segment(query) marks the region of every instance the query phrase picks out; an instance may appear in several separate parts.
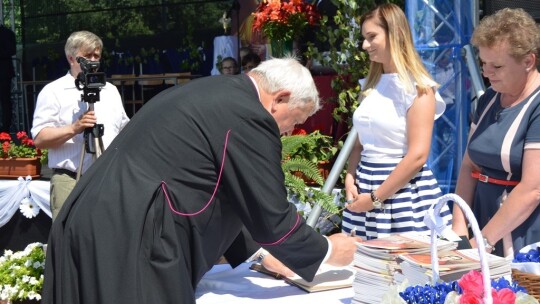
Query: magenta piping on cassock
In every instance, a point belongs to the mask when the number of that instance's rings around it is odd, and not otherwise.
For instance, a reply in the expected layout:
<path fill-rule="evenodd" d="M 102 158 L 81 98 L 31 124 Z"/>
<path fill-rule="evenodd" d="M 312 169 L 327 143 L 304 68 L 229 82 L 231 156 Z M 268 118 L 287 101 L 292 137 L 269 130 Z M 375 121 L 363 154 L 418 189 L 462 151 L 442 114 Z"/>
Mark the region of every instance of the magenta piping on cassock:
<path fill-rule="evenodd" d="M 214 199 L 218 189 L 221 179 L 223 171 L 229 136 L 231 130 L 227 130 L 224 146 L 221 166 L 216 184 L 215 188 L 211 197 L 202 209 L 196 212 L 192 213 L 184 213 L 179 211 L 175 209 L 168 194 L 167 190 L 167 186 L 165 181 L 161 181 L 161 186 L 164 193 L 170 209 L 174 213 L 178 215 L 185 216 L 194 216 L 199 214 L 205 211 L 209 206 Z"/>
<path fill-rule="evenodd" d="M 223 171 L 228 141 L 231 130 L 227 130 L 224 146 L 221 166 L 215 188 L 211 197 L 208 201 L 203 208 L 196 212 L 190 213 L 184 213 L 179 211 L 175 209 L 169 196 L 167 189 L 167 185 L 165 181 L 161 181 L 161 187 L 165 195 L 168 205 L 172 212 L 178 215 L 185 216 L 195 216 L 205 211 L 209 207 L 215 196 L 220 183 Z M 300 216 L 297 212 L 296 217 L 297 215 L 296 221 L 293 227 L 282 237 L 276 241 L 271 243 L 259 243 L 257 244 L 268 246 L 272 246 L 277 245 L 281 243 L 286 240 L 295 229 L 298 225 L 300 221 Z"/>
<path fill-rule="evenodd" d="M 298 225 L 300 221 L 300 216 L 297 212 L 296 216 L 297 216 L 295 225 L 282 237 L 278 240 L 274 242 L 270 243 L 262 243 L 256 242 L 262 246 L 271 246 L 278 245 L 287 239 L 290 235 L 295 229 Z"/>

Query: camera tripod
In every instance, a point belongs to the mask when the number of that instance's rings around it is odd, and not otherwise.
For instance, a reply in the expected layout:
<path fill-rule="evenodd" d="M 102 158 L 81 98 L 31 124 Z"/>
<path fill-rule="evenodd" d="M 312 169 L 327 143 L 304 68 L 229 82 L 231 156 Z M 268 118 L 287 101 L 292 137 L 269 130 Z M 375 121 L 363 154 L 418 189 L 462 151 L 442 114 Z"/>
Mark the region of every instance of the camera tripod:
<path fill-rule="evenodd" d="M 105 78 L 104 74 L 95 72 L 99 66 L 99 63 L 89 61 L 82 57 L 78 57 L 77 60 L 80 64 L 83 72 L 79 73 L 75 81 L 77 89 L 82 90 L 81 99 L 88 104 L 88 111 L 94 111 L 94 104 L 100 100 L 100 91 L 101 87 L 105 86 Z M 103 154 L 104 148 L 102 137 L 104 133 L 104 128 L 103 124 L 96 124 L 92 127 L 89 127 L 84 130 L 84 142 L 81 153 L 79 164 L 76 175 L 76 181 L 78 181 L 82 175 L 82 171 L 85 155 L 87 153 L 92 154 L 92 160 L 94 161 Z"/>
<path fill-rule="evenodd" d="M 106 78 L 104 73 L 97 71 L 99 67 L 99 61 L 91 61 L 83 57 L 77 57 L 76 60 L 80 64 L 81 72 L 76 76 L 75 83 L 76 88 L 83 91 L 81 95 L 82 101 L 88 103 L 88 111 L 94 111 L 94 104 L 100 100 L 100 89 L 106 85 Z M 75 181 L 79 180 L 81 175 L 85 156 L 85 153 L 89 153 L 93 155 L 93 161 L 100 157 L 104 149 L 102 138 L 104 132 L 104 128 L 103 124 L 96 124 L 92 127 L 86 128 L 84 131 L 84 144 L 82 147 L 81 155 Z"/>
<path fill-rule="evenodd" d="M 77 182 L 82 174 L 82 170 L 85 156 L 86 153 L 92 154 L 92 160 L 95 161 L 99 157 L 100 157 L 104 150 L 104 147 L 102 137 L 104 133 L 104 128 L 103 124 L 96 124 L 90 128 L 86 128 L 84 131 L 84 143 L 82 147 L 81 154 L 76 176 L 76 180 Z M 88 111 L 94 111 L 94 103 L 89 103 Z"/>

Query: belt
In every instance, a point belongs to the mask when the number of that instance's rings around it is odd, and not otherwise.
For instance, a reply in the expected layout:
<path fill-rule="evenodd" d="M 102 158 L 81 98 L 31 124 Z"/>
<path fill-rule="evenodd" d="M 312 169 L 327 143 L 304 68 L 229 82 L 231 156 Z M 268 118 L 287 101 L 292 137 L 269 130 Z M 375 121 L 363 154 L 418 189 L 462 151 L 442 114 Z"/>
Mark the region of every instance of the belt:
<path fill-rule="evenodd" d="M 479 181 L 484 183 L 488 183 L 506 186 L 515 186 L 520 182 L 518 181 L 508 180 L 504 180 L 498 179 L 484 175 L 477 171 L 474 171 L 470 173 L 472 177 L 479 180 Z"/>
<path fill-rule="evenodd" d="M 53 174 L 64 174 L 69 176 L 74 179 L 76 179 L 76 177 L 77 173 L 73 172 L 73 171 L 61 168 L 53 168 Z"/>

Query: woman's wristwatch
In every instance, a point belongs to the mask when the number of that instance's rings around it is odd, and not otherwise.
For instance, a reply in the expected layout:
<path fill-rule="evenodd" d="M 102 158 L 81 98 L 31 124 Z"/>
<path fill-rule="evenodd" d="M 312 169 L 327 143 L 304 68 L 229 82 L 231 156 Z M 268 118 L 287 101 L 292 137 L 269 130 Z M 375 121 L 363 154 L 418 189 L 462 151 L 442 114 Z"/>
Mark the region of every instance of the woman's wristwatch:
<path fill-rule="evenodd" d="M 489 243 L 489 242 L 486 237 L 483 237 L 483 239 L 486 251 L 490 253 L 494 250 L 495 246 Z"/>
<path fill-rule="evenodd" d="M 370 195 L 372 202 L 374 208 L 382 209 L 384 205 L 383 201 L 380 199 L 375 195 L 375 191 L 371 191 Z"/>

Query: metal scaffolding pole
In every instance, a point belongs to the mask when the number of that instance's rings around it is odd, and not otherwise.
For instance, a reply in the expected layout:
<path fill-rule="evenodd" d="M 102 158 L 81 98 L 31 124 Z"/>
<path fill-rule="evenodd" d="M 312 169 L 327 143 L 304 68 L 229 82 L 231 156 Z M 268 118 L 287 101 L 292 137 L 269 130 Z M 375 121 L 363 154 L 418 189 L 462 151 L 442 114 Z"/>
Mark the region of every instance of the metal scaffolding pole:
<path fill-rule="evenodd" d="M 428 163 L 438 181 L 443 193 L 453 192 L 465 149 L 467 136 L 469 128 L 469 116 L 473 97 L 477 95 L 471 89 L 471 71 L 462 55 L 465 47 L 469 42 L 473 29 L 473 25 L 477 16 L 477 1 L 461 0 L 438 1 L 432 0 L 411 0 L 406 2 L 406 11 L 416 48 L 429 72 L 440 85 L 439 92 L 446 103 L 446 109 L 443 115 L 435 121 L 430 155 Z"/>
<path fill-rule="evenodd" d="M 337 158 L 325 182 L 321 191 L 330 195 L 343 169 L 354 146 L 355 141 L 357 137 L 357 133 L 353 128 L 349 133 L 346 139 L 342 148 L 339 153 Z M 308 217 L 306 223 L 310 226 L 314 228 L 322 212 L 322 207 L 317 203 L 313 208 Z"/>

